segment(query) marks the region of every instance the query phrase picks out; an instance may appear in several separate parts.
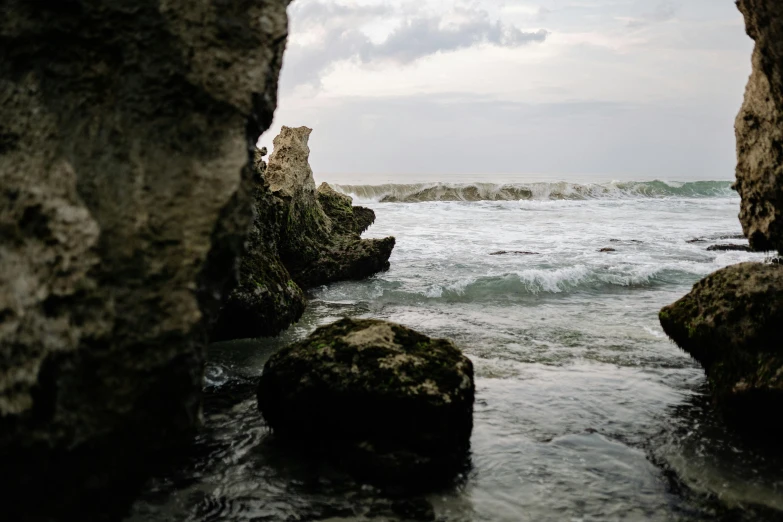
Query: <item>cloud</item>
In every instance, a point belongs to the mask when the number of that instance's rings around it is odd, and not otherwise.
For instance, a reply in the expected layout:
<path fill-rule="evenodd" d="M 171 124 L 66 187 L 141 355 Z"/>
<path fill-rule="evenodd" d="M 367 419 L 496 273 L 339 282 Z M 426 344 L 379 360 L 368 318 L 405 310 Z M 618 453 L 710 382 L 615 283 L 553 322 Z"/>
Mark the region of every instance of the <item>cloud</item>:
<path fill-rule="evenodd" d="M 676 14 L 676 9 L 674 5 L 670 3 L 661 3 L 651 12 L 646 13 L 638 18 L 629 19 L 626 24 L 629 28 L 639 28 L 658 23 L 661 23 L 673 20 Z"/>
<path fill-rule="evenodd" d="M 442 52 L 449 52 L 484 44 L 506 47 L 516 47 L 534 42 L 544 42 L 548 34 L 545 30 L 525 31 L 499 20 L 492 21 L 487 11 L 479 9 L 455 8 L 445 15 L 433 16 L 407 6 L 395 7 L 389 4 L 368 5 L 347 5 L 314 1 L 302 1 L 297 9 L 291 9 L 292 37 L 284 62 L 284 88 L 305 84 L 318 85 L 322 76 L 338 61 L 353 60 L 366 64 L 388 62 L 408 64 L 427 56 Z M 397 23 L 382 41 L 374 41 L 361 27 L 396 19 Z"/>
<path fill-rule="evenodd" d="M 408 63 L 425 56 L 439 52 L 456 50 L 484 43 L 505 47 L 513 47 L 532 42 L 543 42 L 547 35 L 547 31 L 524 32 L 517 28 L 500 22 L 491 23 L 486 12 L 476 11 L 466 23 L 452 27 L 443 27 L 438 18 L 419 18 L 407 20 L 388 36 L 386 41 L 378 45 L 365 45 L 360 52 L 362 61 L 367 62 L 378 59 L 389 59 L 404 63 Z"/>

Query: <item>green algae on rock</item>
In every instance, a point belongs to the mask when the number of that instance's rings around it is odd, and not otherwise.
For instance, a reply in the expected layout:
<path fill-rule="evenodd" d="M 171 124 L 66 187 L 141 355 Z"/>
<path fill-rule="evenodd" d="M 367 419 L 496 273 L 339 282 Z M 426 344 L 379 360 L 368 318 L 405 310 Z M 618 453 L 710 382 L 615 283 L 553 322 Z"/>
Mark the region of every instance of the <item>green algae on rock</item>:
<path fill-rule="evenodd" d="M 258 407 L 278 439 L 298 444 L 309 451 L 336 455 L 341 462 L 367 480 L 384 485 L 405 486 L 415 489 L 432 487 L 453 478 L 464 466 L 473 424 L 472 416 L 475 390 L 472 364 L 450 340 L 430 338 L 398 324 L 372 319 L 343 319 L 335 323 L 319 328 L 306 339 L 281 350 L 266 363 L 258 388 Z"/>
<path fill-rule="evenodd" d="M 306 301 L 303 291 L 296 285 L 279 257 L 280 231 L 283 218 L 280 206 L 265 179 L 266 164 L 263 160 L 267 149 L 256 150 L 253 194 L 255 213 L 255 218 L 247 239 L 245 254 L 240 258 L 239 273 L 239 284 L 228 296 L 212 329 L 211 340 L 218 341 L 241 338 L 250 338 L 276 335 L 301 317 L 305 309 Z"/>
<path fill-rule="evenodd" d="M 361 239 L 361 233 L 374 222 L 375 216 L 371 209 L 353 206 L 351 197 L 334 191 L 326 182 L 316 190 L 309 159 L 308 139 L 312 129 L 284 127 L 274 141 L 275 149 L 267 165 L 263 160 L 266 151 L 257 151 L 255 161 L 254 203 L 256 216 L 247 244 L 247 251 L 241 260 L 239 283 L 225 302 L 212 331 L 212 341 L 275 335 L 300 318 L 306 303 L 303 291 L 327 283 L 349 279 L 362 279 L 389 268 L 389 258 L 395 242 L 393 237 L 381 239 Z"/>
<path fill-rule="evenodd" d="M 776 418 L 769 413 L 783 408 L 783 296 L 783 266 L 777 264 L 744 263 L 719 270 L 696 284 L 690 293 L 675 303 L 661 309 L 660 320 L 664 330 L 680 347 L 694 357 L 705 368 L 715 400 L 729 419 L 746 428 L 766 428 L 771 433 L 780 433 Z"/>

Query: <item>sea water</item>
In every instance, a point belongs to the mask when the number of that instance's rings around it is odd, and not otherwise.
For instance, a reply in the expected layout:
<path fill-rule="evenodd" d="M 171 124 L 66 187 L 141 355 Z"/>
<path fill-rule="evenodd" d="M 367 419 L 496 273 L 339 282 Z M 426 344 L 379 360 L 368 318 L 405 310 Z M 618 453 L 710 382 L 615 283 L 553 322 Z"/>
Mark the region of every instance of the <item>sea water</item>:
<path fill-rule="evenodd" d="M 280 346 L 308 335 L 315 327 L 345 316 L 381 318 L 401 323 L 432 336 L 450 338 L 473 360 L 476 374 L 475 426 L 471 442 L 471 470 L 452 487 L 421 499 L 444 521 L 765 520 L 783 508 L 783 468 L 779 457 L 742 440 L 711 410 L 703 370 L 664 335 L 657 318 L 658 309 L 684 296 L 697 280 L 722 267 L 742 261 L 765 261 L 765 253 L 707 251 L 710 244 L 743 243 L 738 219 L 739 199 L 727 181 L 673 182 L 422 183 L 374 185 L 336 184 L 337 188 L 376 212 L 376 221 L 364 237 L 397 237 L 389 271 L 366 280 L 338 283 L 313 290 L 304 318 L 278 338 L 224 343 L 211 347 L 207 378 L 206 426 L 185 463 L 174 473 L 153 479 L 128 520 L 369 520 L 405 520 L 381 508 L 394 500 L 329 468 L 276 447 L 255 407 L 252 387 L 267 358 Z"/>

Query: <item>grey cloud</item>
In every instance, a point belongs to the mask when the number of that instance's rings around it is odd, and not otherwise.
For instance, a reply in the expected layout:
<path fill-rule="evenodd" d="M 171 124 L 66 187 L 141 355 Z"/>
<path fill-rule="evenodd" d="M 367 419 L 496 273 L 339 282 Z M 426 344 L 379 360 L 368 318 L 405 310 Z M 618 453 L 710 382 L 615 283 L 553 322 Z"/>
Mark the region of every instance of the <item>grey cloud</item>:
<path fill-rule="evenodd" d="M 406 64 L 429 55 L 467 48 L 484 43 L 507 47 L 514 47 L 533 42 L 543 42 L 549 34 L 545 31 L 525 32 L 513 26 L 500 21 L 492 22 L 486 11 L 461 9 L 455 11 L 468 21 L 452 26 L 442 26 L 440 18 L 407 11 L 397 10 L 386 4 L 374 6 L 350 6 L 310 2 L 291 12 L 292 32 L 317 29 L 325 35 L 318 45 L 290 45 L 285 58 L 282 83 L 284 88 L 306 83 L 318 84 L 319 79 L 335 62 L 353 59 L 366 63 L 388 61 Z M 382 43 L 374 43 L 362 32 L 355 28 L 359 23 L 388 16 L 399 16 L 403 21 Z"/>
<path fill-rule="evenodd" d="M 531 42 L 544 42 L 548 33 L 542 30 L 535 32 L 524 32 L 515 27 L 498 22 L 492 23 L 485 12 L 478 11 L 469 22 L 454 28 L 441 28 L 439 19 L 431 18 L 420 18 L 409 20 L 391 34 L 386 41 L 377 45 L 368 45 L 362 48 L 361 58 L 365 63 L 375 59 L 390 59 L 405 63 L 441 51 L 451 51 L 469 47 L 482 43 L 489 43 L 506 47 L 512 47 Z"/>

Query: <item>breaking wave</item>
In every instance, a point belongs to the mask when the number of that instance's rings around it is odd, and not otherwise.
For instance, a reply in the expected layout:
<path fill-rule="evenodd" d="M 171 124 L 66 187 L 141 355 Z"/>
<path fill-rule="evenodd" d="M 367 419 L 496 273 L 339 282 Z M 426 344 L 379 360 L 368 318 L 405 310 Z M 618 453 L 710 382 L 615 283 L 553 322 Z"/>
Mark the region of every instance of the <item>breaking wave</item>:
<path fill-rule="evenodd" d="M 522 301 L 539 296 L 582 293 L 597 294 L 628 289 L 654 288 L 669 284 L 692 280 L 694 276 L 707 275 L 713 268 L 712 264 L 687 263 L 683 265 L 672 265 L 629 267 L 621 272 L 596 269 L 582 264 L 554 269 L 535 268 L 502 274 L 468 277 L 447 283 L 435 284 L 416 288 L 376 279 L 369 285 L 362 286 L 352 282 L 339 284 L 316 292 L 316 300 L 329 296 L 326 300 L 332 302 L 369 301 L 379 303 L 419 303 L 427 301 L 474 302 Z"/>
<path fill-rule="evenodd" d="M 621 182 L 577 184 L 568 182 L 504 184 L 482 183 L 463 184 L 437 183 L 367 185 L 346 185 L 332 184 L 335 189 L 353 197 L 356 201 L 389 202 L 464 201 L 566 200 L 612 199 L 667 198 L 671 197 L 692 198 L 736 197 L 737 193 L 731 187 L 732 181 L 720 181 L 668 182 L 655 180 L 646 182 Z"/>

